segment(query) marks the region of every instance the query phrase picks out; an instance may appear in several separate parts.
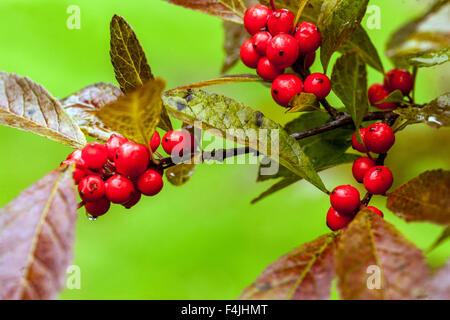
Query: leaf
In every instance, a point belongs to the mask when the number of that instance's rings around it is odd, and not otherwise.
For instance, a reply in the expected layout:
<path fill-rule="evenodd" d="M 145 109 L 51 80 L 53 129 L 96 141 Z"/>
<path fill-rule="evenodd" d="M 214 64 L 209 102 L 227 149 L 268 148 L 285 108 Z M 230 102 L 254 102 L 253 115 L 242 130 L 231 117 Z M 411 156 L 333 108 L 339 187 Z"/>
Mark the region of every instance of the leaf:
<path fill-rule="evenodd" d="M 446 0 L 439 0 L 423 16 L 405 25 L 399 29 L 392 35 L 387 44 L 386 50 L 386 54 L 394 63 L 397 67 L 408 68 L 409 66 L 422 67 L 429 67 L 447 62 L 450 54 L 450 32 L 448 26 L 448 18 L 450 14 L 450 3 Z"/>
<path fill-rule="evenodd" d="M 58 100 L 45 90 L 44 87 L 34 82 L 26 77 L 22 77 L 12 73 L 0 72 L 0 124 L 6 126 L 40 135 L 49 139 L 77 148 L 84 146 L 86 144 L 86 140 L 80 129 L 65 112 Z"/>
<path fill-rule="evenodd" d="M 365 115 L 366 115 L 369 107 L 367 92 L 367 73 L 365 64 L 360 57 L 360 56 L 355 53 L 347 53 L 339 58 L 336 62 L 334 66 L 331 79 L 333 91 L 334 91 L 344 104 L 347 110 L 351 115 L 356 128 L 359 128 Z"/>
<path fill-rule="evenodd" d="M 385 102 L 391 103 L 389 102 L 396 103 L 405 103 L 403 93 L 399 90 L 394 90 L 393 92 L 389 93 L 389 95 L 384 99 L 379 102 L 380 103 L 387 103 Z"/>
<path fill-rule="evenodd" d="M 309 0 L 302 12 L 300 20 L 303 21 L 309 21 L 315 23 L 320 12 L 324 0 Z M 277 8 L 284 8 L 288 9 L 294 13 L 298 11 L 299 5 L 299 0 L 275 0 L 275 4 Z M 260 3 L 270 7 L 270 0 L 261 0 Z"/>
<path fill-rule="evenodd" d="M 334 255 L 338 234 L 328 234 L 295 249 L 267 267 L 254 283 L 243 291 L 239 299 L 252 300 L 324 300 L 330 297 L 331 284 L 335 275 L 334 268 Z"/>
<path fill-rule="evenodd" d="M 429 273 L 423 253 L 397 231 L 395 227 L 377 215 L 368 210 L 362 210 L 344 231 L 337 247 L 336 260 L 336 272 L 338 280 L 338 287 L 342 299 L 349 300 L 375 300 L 416 299 L 423 298 L 425 294 L 425 287 Z"/>
<path fill-rule="evenodd" d="M 428 250 L 428 252 L 429 252 L 435 249 L 443 243 L 450 238 L 450 227 L 446 227 L 442 232 L 439 237 L 435 240 Z"/>
<path fill-rule="evenodd" d="M 324 0 L 317 23 L 323 37 L 321 49 L 321 60 L 324 70 L 327 70 L 330 59 L 333 53 L 340 48 L 340 46 L 350 39 L 358 27 L 366 11 L 368 0 L 362 0 L 358 1 L 350 0 Z"/>
<path fill-rule="evenodd" d="M 278 124 L 267 118 L 261 112 L 256 111 L 245 105 L 222 95 L 210 93 L 199 90 L 178 90 L 180 91 L 166 92 L 163 96 L 163 100 L 171 116 L 194 126 L 202 126 L 201 130 L 215 129 L 211 133 L 228 139 L 247 146 L 271 157 L 279 158 L 280 163 L 293 172 L 311 183 L 323 191 L 327 191 L 325 186 L 300 146 L 296 140 L 288 135 L 286 131 Z M 271 137 L 276 141 L 273 144 Z"/>
<path fill-rule="evenodd" d="M 167 179 L 171 184 L 176 186 L 180 186 L 184 184 L 189 181 L 193 174 L 195 170 L 196 165 L 194 164 L 188 163 L 186 164 L 180 164 L 170 168 L 166 170 L 165 174 Z"/>
<path fill-rule="evenodd" d="M 111 20 L 110 29 L 111 40 L 110 43 L 110 54 L 115 73 L 116 78 L 123 92 L 128 93 L 140 87 L 148 81 L 154 79 L 151 69 L 147 61 L 145 54 L 139 41 L 134 31 L 124 18 L 115 14 Z M 171 122 L 166 110 L 162 109 L 160 113 L 160 118 L 159 127 L 166 131 L 173 130 Z"/>
<path fill-rule="evenodd" d="M 62 106 L 66 112 L 85 134 L 105 142 L 114 132 L 107 128 L 104 123 L 92 113 L 103 106 L 114 101 L 119 97 L 123 95 L 121 91 L 116 85 L 105 83 L 97 83 L 86 87 L 75 93 L 61 100 Z"/>
<path fill-rule="evenodd" d="M 434 300 L 450 300 L 450 262 L 447 262 L 444 266 L 437 270 L 437 271 L 430 280 L 427 289 L 428 289 L 427 294 L 427 299 Z"/>
<path fill-rule="evenodd" d="M 409 120 L 419 122 L 423 122 L 435 128 L 446 127 L 450 127 L 450 93 L 446 93 L 429 103 L 423 107 L 419 108 L 416 106 L 411 106 L 407 108 L 397 108 L 394 112 Z"/>
<path fill-rule="evenodd" d="M 180 90 L 192 89 L 196 89 L 211 86 L 226 84 L 230 83 L 249 82 L 261 82 L 265 80 L 257 76 L 250 74 L 239 74 L 237 75 L 229 75 L 214 79 L 206 80 L 182 86 L 169 90 L 169 92 Z"/>
<path fill-rule="evenodd" d="M 72 177 L 73 169 L 69 167 L 64 167 L 53 171 L 24 191 L 15 199 L 0 210 L 0 288 L 0 299 L 16 300 L 21 299 L 54 299 L 63 288 L 67 268 L 72 260 L 77 210 L 76 194 Z"/>
<path fill-rule="evenodd" d="M 93 113 L 101 121 L 108 127 L 129 139 L 144 145 L 148 145 L 158 123 L 162 107 L 161 95 L 165 86 L 165 81 L 159 78 L 149 81 L 139 88 L 125 95 L 118 98 L 117 100 L 102 107 Z"/>
<path fill-rule="evenodd" d="M 194 10 L 202 12 L 211 15 L 216 16 L 222 19 L 236 23 L 243 23 L 243 19 L 246 8 L 244 4 L 243 0 L 164 0 L 170 3 Z"/>
<path fill-rule="evenodd" d="M 320 108 L 319 102 L 314 94 L 302 92 L 303 93 L 297 94 L 290 102 L 288 111 L 285 113 L 290 113 L 301 112 L 319 110 Z"/>
<path fill-rule="evenodd" d="M 241 46 L 245 40 L 249 37 L 247 32 L 245 28 L 240 24 L 225 21 L 223 22 L 224 36 L 224 41 L 223 48 L 225 53 L 225 57 L 222 68 L 221 72 L 224 73 L 228 72 L 240 59 L 240 50 Z"/>
<path fill-rule="evenodd" d="M 414 221 L 426 221 L 444 225 L 450 225 L 450 171 L 441 170 L 435 170 L 427 171 L 409 181 L 388 194 L 386 206 L 399 217 L 409 222 Z"/>

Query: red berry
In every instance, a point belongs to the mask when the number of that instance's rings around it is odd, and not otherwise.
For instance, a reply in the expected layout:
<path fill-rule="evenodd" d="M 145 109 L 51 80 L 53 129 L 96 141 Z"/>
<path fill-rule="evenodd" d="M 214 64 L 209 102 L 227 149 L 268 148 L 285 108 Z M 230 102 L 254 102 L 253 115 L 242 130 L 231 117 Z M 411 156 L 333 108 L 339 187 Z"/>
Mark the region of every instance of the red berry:
<path fill-rule="evenodd" d="M 372 167 L 376 165 L 375 161 L 371 159 L 368 157 L 362 157 L 354 161 L 352 168 L 352 172 L 354 177 L 358 182 L 362 183 L 364 178 L 365 173 Z"/>
<path fill-rule="evenodd" d="M 377 103 L 387 98 L 389 94 L 389 91 L 381 84 L 374 84 L 369 88 L 368 93 L 369 100 L 372 106 L 373 106 L 381 110 L 392 110 L 396 108 L 396 104 L 391 102 Z"/>
<path fill-rule="evenodd" d="M 273 99 L 280 105 L 284 107 L 287 107 L 291 99 L 297 94 L 303 92 L 303 84 L 300 78 L 295 75 L 291 74 L 284 74 L 279 76 L 273 81 L 271 90 Z"/>
<path fill-rule="evenodd" d="M 283 33 L 275 36 L 270 40 L 267 46 L 266 53 L 269 60 L 276 66 L 280 68 L 286 68 L 292 66 L 296 61 L 299 55 L 298 43 L 295 38 L 288 34 Z"/>
<path fill-rule="evenodd" d="M 366 209 L 368 209 L 373 212 L 373 213 L 379 215 L 382 219 L 384 216 L 384 215 L 382 211 L 377 208 L 373 206 L 367 206 Z"/>
<path fill-rule="evenodd" d="M 343 185 L 337 187 L 332 191 L 330 196 L 330 200 L 332 207 L 336 210 L 342 215 L 353 216 L 360 205 L 360 195 L 359 191 L 355 188 L 349 185 Z"/>
<path fill-rule="evenodd" d="M 191 153 L 195 151 L 195 143 L 194 138 L 189 132 L 185 131 L 168 131 L 163 137 L 162 142 L 162 146 L 165 152 L 170 155 L 177 155 L 181 157 L 184 155 Z"/>
<path fill-rule="evenodd" d="M 122 204 L 130 200 L 135 190 L 133 182 L 127 178 L 118 174 L 115 174 L 107 180 L 105 184 L 106 190 L 106 195 L 107 199 L 114 203 Z"/>
<path fill-rule="evenodd" d="M 312 66 L 314 62 L 316 57 L 316 53 L 314 52 L 312 52 L 305 55 L 304 60 L 305 68 L 308 69 Z"/>
<path fill-rule="evenodd" d="M 99 169 L 105 165 L 108 159 L 108 149 L 103 145 L 97 142 L 88 143 L 82 150 L 81 156 L 86 166 L 91 169 Z"/>
<path fill-rule="evenodd" d="M 122 204 L 126 209 L 129 209 L 133 207 L 139 202 L 141 198 L 141 194 L 139 191 L 135 191 L 131 196 L 131 198 L 126 202 Z"/>
<path fill-rule="evenodd" d="M 87 212 L 88 213 L 95 217 L 97 217 L 106 214 L 110 207 L 110 201 L 103 197 L 94 201 L 88 202 L 85 203 L 85 208 Z"/>
<path fill-rule="evenodd" d="M 153 153 L 154 152 L 158 149 L 159 145 L 160 147 L 161 138 L 158 132 L 156 131 L 155 131 L 151 139 L 150 143 L 150 147 Z"/>
<path fill-rule="evenodd" d="M 306 78 L 304 84 L 304 92 L 311 93 L 312 93 L 316 96 L 318 100 L 321 100 L 328 96 L 331 90 L 331 84 L 330 80 L 325 74 L 319 73 L 313 73 Z"/>
<path fill-rule="evenodd" d="M 148 196 L 153 196 L 159 193 L 161 190 L 163 186 L 163 181 L 161 176 L 157 171 L 150 169 L 148 169 L 140 176 L 137 182 L 137 184 L 139 191 Z"/>
<path fill-rule="evenodd" d="M 392 147 L 395 142 L 395 135 L 391 127 L 384 123 L 375 123 L 366 128 L 366 132 L 364 140 L 366 146 L 369 151 L 380 154 L 388 151 Z"/>
<path fill-rule="evenodd" d="M 300 55 L 296 62 L 295 63 L 292 67 L 297 73 L 301 73 L 304 70 L 306 70 L 310 68 L 313 64 L 315 60 L 316 54 L 317 53 L 314 52 L 310 53 L 305 56 Z"/>
<path fill-rule="evenodd" d="M 352 217 L 346 216 L 341 214 L 332 207 L 329 208 L 326 219 L 327 223 L 327 225 L 332 231 L 336 231 L 344 228 L 352 221 Z"/>
<path fill-rule="evenodd" d="M 273 65 L 267 57 L 264 57 L 259 60 L 257 67 L 257 72 L 259 76 L 261 76 L 264 80 L 268 81 L 272 81 L 278 76 L 284 72 L 284 69 L 281 69 Z"/>
<path fill-rule="evenodd" d="M 265 29 L 269 17 L 273 11 L 266 6 L 262 5 L 255 5 L 250 8 L 245 12 L 244 19 L 244 25 L 247 31 L 252 35 L 253 35 L 259 31 Z"/>
<path fill-rule="evenodd" d="M 290 34 L 293 30 L 294 26 L 295 16 L 292 12 L 286 9 L 280 9 L 273 12 L 269 17 L 267 22 L 267 26 L 270 33 L 274 36 L 281 33 L 285 33 Z"/>
<path fill-rule="evenodd" d="M 387 167 L 381 166 L 376 166 L 369 169 L 366 173 L 364 177 L 364 185 L 368 192 L 372 194 L 378 195 L 383 194 L 392 186 L 393 182 L 393 176 L 391 171 Z"/>
<path fill-rule="evenodd" d="M 117 151 L 114 162 L 117 172 L 125 176 L 136 177 L 143 173 L 147 169 L 149 162 L 149 150 L 144 146 L 131 141 L 129 141 L 120 146 Z"/>
<path fill-rule="evenodd" d="M 260 55 L 256 52 L 252 38 L 250 38 L 245 41 L 242 45 L 240 51 L 240 56 L 242 61 L 247 67 L 252 68 L 256 68 L 258 62 L 260 58 Z"/>
<path fill-rule="evenodd" d="M 79 168 L 75 168 L 73 175 L 74 182 L 78 185 L 81 180 L 86 176 L 86 174 L 84 170 Z"/>
<path fill-rule="evenodd" d="M 352 148 L 362 153 L 367 153 L 368 151 L 366 147 L 364 146 L 366 142 L 365 141 L 366 132 L 366 128 L 361 128 L 360 131 L 361 136 L 363 143 L 364 141 L 364 145 L 363 145 L 360 143 L 358 141 L 356 137 L 356 132 L 353 134 L 352 139 Z"/>
<path fill-rule="evenodd" d="M 98 199 L 104 196 L 106 190 L 104 181 L 100 177 L 96 175 L 90 175 L 85 177 L 79 182 L 78 189 L 81 198 L 85 201 L 93 201 Z"/>
<path fill-rule="evenodd" d="M 114 161 L 115 156 L 118 148 L 123 144 L 129 141 L 128 140 L 128 139 L 124 137 L 119 135 L 114 134 L 110 136 L 110 137 L 105 144 L 105 145 L 108 150 L 108 157 L 110 161 Z"/>
<path fill-rule="evenodd" d="M 273 37 L 272 36 L 269 32 L 265 31 L 261 31 L 257 33 L 252 37 L 253 43 L 253 45 L 256 51 L 260 56 L 264 56 L 266 55 L 266 51 L 267 45 L 271 39 Z"/>
<path fill-rule="evenodd" d="M 78 167 L 86 167 L 86 166 L 82 157 L 82 148 L 78 149 L 77 149 L 70 154 L 66 159 L 67 160 L 74 164 Z"/>
<path fill-rule="evenodd" d="M 296 27 L 295 37 L 299 43 L 300 54 L 304 55 L 310 53 L 314 52 L 320 47 L 322 40 L 321 34 L 316 25 L 310 22 L 303 22 Z"/>
<path fill-rule="evenodd" d="M 387 90 L 392 91 L 396 90 L 400 90 L 405 96 L 408 95 L 413 88 L 414 84 L 414 80 L 410 72 L 400 69 L 393 69 L 388 72 L 385 77 L 384 84 Z"/>

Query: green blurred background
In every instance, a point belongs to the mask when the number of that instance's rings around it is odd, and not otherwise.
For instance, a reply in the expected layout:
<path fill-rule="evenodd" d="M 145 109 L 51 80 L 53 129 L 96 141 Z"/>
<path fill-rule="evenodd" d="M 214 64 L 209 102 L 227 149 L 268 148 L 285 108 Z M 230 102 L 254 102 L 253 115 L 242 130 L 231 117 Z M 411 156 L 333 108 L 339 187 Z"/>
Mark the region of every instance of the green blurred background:
<path fill-rule="evenodd" d="M 94 222 L 88 220 L 81 209 L 77 232 L 74 263 L 81 268 L 81 290 L 64 290 L 61 299 L 233 299 L 260 274 L 267 265 L 300 244 L 312 240 L 326 232 L 325 215 L 329 206 L 328 197 L 303 181 L 252 206 L 250 200 L 268 187 L 271 183 L 255 184 L 256 165 L 201 165 L 187 185 L 178 188 L 167 184 L 161 194 L 154 198 L 146 198 L 130 212 L 115 205 L 108 215 Z M 43 85 L 55 96 L 63 97 L 87 85 L 101 81 L 116 83 L 109 59 L 109 22 L 114 13 L 124 16 L 135 30 L 146 52 L 154 74 L 166 78 L 169 87 L 218 76 L 224 56 L 222 51 L 223 33 L 219 19 L 169 4 L 161 0 L 131 1 L 108 0 L 84 1 L 2 0 L 0 4 L 0 70 L 26 76 Z M 56 167 L 71 150 L 66 147 L 32 134 L 0 126 L 2 156 L 0 160 L 0 206 L 8 203 L 22 190 Z M 401 132 L 387 162 L 394 172 L 397 185 L 428 169 L 450 167 L 449 129 L 436 130 L 417 124 Z M 423 10 L 429 1 L 402 1 L 380 0 L 370 2 L 381 7 L 381 30 L 368 30 L 379 50 L 386 68 L 392 67 L 383 54 L 384 45 L 390 33 Z M 235 84 L 210 89 L 243 101 L 283 124 L 293 118 L 272 102 L 269 89 L 257 84 Z M 444 65 L 419 71 L 417 102 L 425 102 L 449 89 L 449 67 Z M 373 203 L 385 211 L 387 220 L 393 223 L 422 249 L 427 249 L 441 231 L 441 227 L 423 223 L 407 224 L 384 209 L 384 198 L 376 198 Z M 329 189 L 344 183 L 353 183 L 349 164 L 320 174 Z M 70 30 L 66 27 L 67 7 L 73 3 L 81 8 L 81 30 Z M 450 241 L 426 256 L 433 268 L 443 263 L 450 254 Z M 370 83 L 381 80 L 381 75 L 370 69 Z M 239 63 L 230 73 L 243 73 L 249 70 Z M 330 100 L 335 106 L 340 104 L 333 95 Z M 317 62 L 312 70 L 323 71 Z"/>

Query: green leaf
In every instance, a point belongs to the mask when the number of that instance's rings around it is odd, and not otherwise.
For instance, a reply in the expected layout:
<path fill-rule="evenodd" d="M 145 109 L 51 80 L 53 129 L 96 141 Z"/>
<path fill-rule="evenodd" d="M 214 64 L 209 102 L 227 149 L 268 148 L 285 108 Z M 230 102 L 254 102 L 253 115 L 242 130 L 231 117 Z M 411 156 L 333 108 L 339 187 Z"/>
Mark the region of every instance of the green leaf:
<path fill-rule="evenodd" d="M 439 237 L 435 240 L 428 250 L 428 252 L 430 252 L 435 249 L 446 241 L 450 238 L 450 227 L 446 227 L 442 232 Z"/>
<path fill-rule="evenodd" d="M 338 238 L 338 233 L 332 233 L 321 237 L 311 242 L 303 244 L 280 258 L 275 262 L 268 266 L 253 284 L 246 288 L 238 299 L 251 300 L 324 300 L 329 298 L 330 294 L 332 281 L 335 275 L 334 266 L 334 255 Z"/>
<path fill-rule="evenodd" d="M 120 89 L 116 85 L 105 83 L 97 83 L 86 87 L 71 95 L 61 100 L 62 106 L 66 112 L 81 129 L 84 133 L 101 141 L 107 141 L 111 135 L 115 132 L 106 127 L 104 123 L 92 113 L 107 104 L 115 101 L 119 97 L 123 95 Z"/>
<path fill-rule="evenodd" d="M 320 12 L 324 0 L 309 0 L 302 12 L 300 19 L 300 21 L 305 21 L 316 22 Z M 285 8 L 290 10 L 291 12 L 296 13 L 299 7 L 299 0 L 275 0 L 275 4 L 277 8 Z M 260 3 L 270 7 L 270 0 L 261 0 Z"/>
<path fill-rule="evenodd" d="M 422 67 L 429 67 L 447 62 L 450 54 L 450 33 L 448 29 L 448 18 L 450 14 L 450 3 L 446 0 L 440 0 L 435 3 L 423 16 L 405 25 L 393 34 L 387 43 L 386 54 L 394 63 L 397 67 L 408 68 L 409 66 Z"/>
<path fill-rule="evenodd" d="M 141 144 L 148 146 L 151 138 L 155 130 L 160 118 L 160 114 L 163 107 L 161 96 L 165 86 L 165 81 L 159 78 L 149 81 L 139 88 L 118 98 L 117 100 L 102 107 L 93 113 L 103 123 L 108 127 L 129 139 Z"/>
<path fill-rule="evenodd" d="M 55 98 L 42 86 L 34 82 L 30 78 L 20 76 L 12 73 L 0 72 L 0 125 L 6 126 L 33 133 L 72 147 L 77 148 L 84 146 L 87 143 L 85 137 L 77 125 L 64 110 L 59 101 Z"/>
<path fill-rule="evenodd" d="M 338 280 L 338 287 L 342 300 L 379 300 L 418 299 L 426 297 L 426 286 L 428 282 L 429 270 L 422 252 L 413 243 L 408 240 L 392 225 L 379 216 L 367 209 L 359 212 L 343 233 L 338 244 L 336 255 L 336 272 Z"/>
<path fill-rule="evenodd" d="M 368 0 L 361 0 L 357 1 L 351 0 L 324 0 L 317 23 L 323 37 L 323 40 L 321 50 L 321 61 L 324 69 L 326 72 L 332 54 L 341 47 L 341 45 L 351 38 L 353 34 L 359 26 L 367 8 Z"/>
<path fill-rule="evenodd" d="M 427 171 L 409 181 L 388 194 L 386 206 L 399 217 L 409 222 L 424 221 L 445 225 L 450 225 L 450 171 L 440 170 Z"/>
<path fill-rule="evenodd" d="M 163 100 L 171 116 L 196 127 L 202 126 L 201 130 L 213 129 L 212 134 L 221 136 L 247 146 L 271 157 L 278 158 L 281 164 L 299 176 L 310 182 L 324 192 L 327 191 L 322 181 L 314 169 L 310 161 L 296 140 L 290 136 L 280 125 L 267 118 L 261 112 L 256 111 L 245 105 L 222 95 L 208 93 L 201 90 L 188 90 L 166 92 L 163 96 Z M 274 144 L 271 138 L 278 136 Z"/>
<path fill-rule="evenodd" d="M 412 106 L 405 108 L 397 108 L 394 112 L 411 121 L 419 122 L 423 122 L 435 128 L 446 127 L 450 126 L 450 93 L 446 93 L 422 107 Z"/>
<path fill-rule="evenodd" d="M 351 115 L 356 128 L 359 128 L 365 115 L 366 115 L 369 107 L 367 92 L 367 76 L 366 65 L 357 53 L 347 53 L 339 58 L 334 66 L 331 79 L 333 91 L 334 91 L 344 104 L 347 110 Z"/>
<path fill-rule="evenodd" d="M 239 74 L 237 75 L 229 75 L 214 79 L 206 80 L 181 86 L 173 89 L 169 90 L 169 92 L 173 91 L 189 89 L 197 89 L 205 87 L 219 85 L 232 83 L 249 82 L 263 82 L 264 80 L 258 76 L 250 74 Z"/>
<path fill-rule="evenodd" d="M 228 72 L 240 59 L 240 48 L 244 41 L 248 39 L 249 35 L 243 25 L 225 21 L 223 22 L 224 36 L 224 41 L 223 48 L 225 53 L 225 57 L 222 68 L 221 72 L 224 73 Z"/>
<path fill-rule="evenodd" d="M 302 92 L 302 93 L 298 94 L 291 100 L 289 104 L 289 109 L 285 112 L 288 113 L 292 113 L 309 111 L 320 110 L 320 107 L 319 102 L 314 94 Z"/>
<path fill-rule="evenodd" d="M 400 90 L 396 90 L 392 92 L 387 96 L 387 97 L 379 102 L 380 103 L 405 103 L 403 94 Z"/>
<path fill-rule="evenodd" d="M 115 14 L 111 20 L 110 29 L 111 38 L 110 43 L 111 46 L 110 51 L 111 61 L 114 68 L 116 78 L 123 92 L 127 93 L 140 87 L 148 81 L 154 79 L 151 69 L 147 61 L 145 54 L 139 41 L 134 31 L 124 18 Z M 173 130 L 171 122 L 165 109 L 161 109 L 160 116 L 159 127 L 166 131 Z"/>
<path fill-rule="evenodd" d="M 243 0 L 164 0 L 170 3 L 184 7 L 190 9 L 202 12 L 211 15 L 216 16 L 222 19 L 236 23 L 243 23 L 243 19 L 246 7 Z"/>

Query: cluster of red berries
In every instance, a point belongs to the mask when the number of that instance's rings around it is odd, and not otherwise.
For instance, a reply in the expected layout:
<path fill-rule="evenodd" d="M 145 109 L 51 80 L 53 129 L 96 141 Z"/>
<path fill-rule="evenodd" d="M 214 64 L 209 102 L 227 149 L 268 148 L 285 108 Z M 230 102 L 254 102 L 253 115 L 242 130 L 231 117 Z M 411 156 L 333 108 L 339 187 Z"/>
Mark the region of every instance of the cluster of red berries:
<path fill-rule="evenodd" d="M 358 158 L 353 164 L 352 169 L 353 176 L 357 182 L 362 183 L 369 193 L 375 195 L 381 195 L 386 193 L 393 184 L 393 176 L 391 171 L 386 167 L 381 165 L 377 165 L 377 162 L 371 158 L 369 152 L 380 154 L 386 153 L 393 145 L 395 141 L 395 136 L 391 127 L 384 123 L 376 123 L 364 128 L 360 129 L 362 140 L 364 144 L 359 143 L 354 133 L 352 139 L 352 145 L 354 149 L 362 153 L 366 153 L 368 156 Z M 327 224 L 330 229 L 334 231 L 344 228 L 351 222 L 355 215 L 363 206 L 361 203 L 359 190 L 349 185 L 343 185 L 335 188 L 331 193 L 330 197 L 331 207 L 327 214 Z M 383 212 L 371 205 L 366 208 L 383 217 Z"/>
<path fill-rule="evenodd" d="M 397 107 L 396 103 L 390 102 L 379 102 L 386 99 L 390 93 L 396 90 L 400 90 L 404 96 L 408 96 L 412 89 L 414 85 L 414 81 L 413 77 L 410 72 L 400 69 L 392 69 L 385 75 L 383 84 L 379 83 L 373 85 L 369 88 L 368 93 L 369 100 L 372 106 L 382 110 L 392 110 Z"/>
<path fill-rule="evenodd" d="M 79 195 L 88 214 L 95 218 L 108 212 L 111 203 L 120 204 L 129 209 L 138 203 L 142 194 L 149 196 L 154 196 L 160 192 L 163 187 L 163 177 L 164 168 L 160 165 L 155 165 L 150 159 L 150 148 L 154 153 L 161 144 L 165 152 L 169 154 L 175 152 L 182 155 L 193 150 L 193 137 L 187 131 L 170 131 L 165 134 L 161 142 L 160 134 L 155 130 L 148 147 L 131 141 L 124 137 L 113 134 L 105 144 L 94 142 L 89 143 L 85 146 L 72 152 L 61 165 L 73 165 L 75 169 L 73 176 L 75 182 L 78 186 Z"/>
<path fill-rule="evenodd" d="M 271 90 L 273 99 L 281 106 L 287 107 L 292 98 L 297 94 L 304 92 L 315 94 L 318 100 L 324 99 L 331 91 L 331 80 L 323 73 L 314 73 L 305 78 L 304 83 L 297 75 L 289 73 L 284 74 L 286 68 L 290 67 L 297 72 L 307 69 L 312 65 L 315 59 L 315 51 L 320 47 L 322 40 L 321 33 L 313 23 L 303 22 L 294 27 L 295 17 L 293 13 L 285 8 L 273 11 L 265 5 L 255 5 L 247 10 L 244 17 L 244 26 L 252 37 L 243 43 L 240 50 L 240 57 L 244 64 L 250 68 L 256 68 L 257 73 L 264 79 L 268 81 L 273 81 Z"/>

